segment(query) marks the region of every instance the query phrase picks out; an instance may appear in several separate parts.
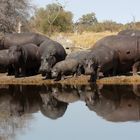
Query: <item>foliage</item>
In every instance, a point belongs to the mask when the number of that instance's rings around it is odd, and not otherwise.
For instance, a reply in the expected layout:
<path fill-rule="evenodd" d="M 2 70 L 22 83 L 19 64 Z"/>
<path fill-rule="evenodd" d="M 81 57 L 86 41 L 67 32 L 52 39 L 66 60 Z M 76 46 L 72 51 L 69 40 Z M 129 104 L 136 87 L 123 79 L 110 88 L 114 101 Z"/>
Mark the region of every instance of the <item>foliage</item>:
<path fill-rule="evenodd" d="M 89 13 L 81 16 L 83 17 L 79 18 L 78 23 L 77 21 L 74 25 L 74 31 L 77 31 L 81 33 L 85 31 L 92 31 L 92 29 L 91 28 L 98 23 L 96 16 L 94 12 L 91 13 Z"/>
<path fill-rule="evenodd" d="M 99 23 L 94 26 L 93 27 L 93 31 L 98 32 L 108 31 L 112 32 L 116 32 L 120 31 L 123 26 L 123 24 L 120 24 L 110 20 L 106 20 L 106 21 Z"/>
<path fill-rule="evenodd" d="M 17 25 L 19 21 L 24 23 L 25 21 L 26 23 L 28 16 L 29 18 L 29 11 L 31 8 L 30 1 L 32 0 L 0 0 L 0 32 L 15 32 L 17 28 Z"/>
<path fill-rule="evenodd" d="M 90 13 L 83 15 L 82 16 L 79 20 L 79 24 L 89 25 L 93 25 L 97 23 L 97 19 L 95 13 L 91 12 L 93 13 Z"/>
<path fill-rule="evenodd" d="M 120 31 L 122 29 L 123 25 L 124 24 L 120 24 L 110 20 L 107 20 L 103 22 L 97 22 L 91 25 L 86 25 L 88 24 L 84 25 L 86 24 L 78 24 L 77 29 L 77 31 L 81 33 L 85 31 L 101 32 L 107 31 L 116 32 Z"/>
<path fill-rule="evenodd" d="M 73 24 L 72 20 L 73 16 L 71 12 L 67 11 L 65 11 L 63 6 L 61 4 L 57 3 L 51 3 L 53 4 L 49 4 L 45 7 L 47 8 L 41 8 L 37 9 L 37 10 L 34 17 L 33 17 L 31 22 L 34 28 L 38 31 L 43 33 L 50 34 L 54 32 L 67 32 L 72 30 L 72 26 Z"/>

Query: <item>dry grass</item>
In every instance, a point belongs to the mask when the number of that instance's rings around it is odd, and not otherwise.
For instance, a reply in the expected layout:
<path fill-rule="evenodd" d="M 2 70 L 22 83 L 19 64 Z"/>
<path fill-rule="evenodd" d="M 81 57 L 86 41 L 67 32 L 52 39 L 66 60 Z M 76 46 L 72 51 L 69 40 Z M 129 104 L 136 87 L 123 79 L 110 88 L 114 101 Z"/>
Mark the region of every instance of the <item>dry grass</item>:
<path fill-rule="evenodd" d="M 63 36 L 68 39 L 72 41 L 75 45 L 76 46 L 80 48 L 90 48 L 94 43 L 95 45 L 95 42 L 106 36 L 110 35 L 114 35 L 118 33 L 114 32 L 101 32 L 97 33 L 91 32 L 83 32 L 82 34 L 70 33 L 61 33 L 62 37 Z M 61 35 L 59 34 L 54 35 L 56 36 Z"/>
<path fill-rule="evenodd" d="M 77 46 L 89 48 L 99 40 L 104 37 L 109 35 L 113 35 L 117 33 L 106 32 L 96 33 L 89 32 L 85 32 L 81 34 L 73 34 L 73 35 L 69 37 Z"/>

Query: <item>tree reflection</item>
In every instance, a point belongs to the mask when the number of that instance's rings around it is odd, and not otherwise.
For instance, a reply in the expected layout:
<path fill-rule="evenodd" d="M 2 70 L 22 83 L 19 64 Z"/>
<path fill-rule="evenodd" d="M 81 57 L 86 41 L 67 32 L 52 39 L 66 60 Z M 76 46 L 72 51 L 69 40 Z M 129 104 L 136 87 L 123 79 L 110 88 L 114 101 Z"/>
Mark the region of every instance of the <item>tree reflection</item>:
<path fill-rule="evenodd" d="M 21 134 L 22 133 L 28 128 L 28 124 L 33 118 L 32 114 L 29 113 L 28 108 L 30 106 L 26 105 L 30 102 L 34 102 L 31 100 L 29 95 L 27 99 L 26 97 L 27 92 L 20 86 L 0 86 L 0 139 L 4 140 L 15 139 L 16 133 L 16 132 L 20 130 Z M 24 96 L 25 97 L 25 103 L 21 102 Z M 21 110 L 21 108 L 24 109 L 25 110 Z M 29 87 L 28 90 L 26 91 L 29 91 Z M 28 99 L 29 101 L 29 102 L 27 101 Z M 22 115 L 21 112 L 22 111 Z M 31 104 L 30 105 L 31 107 Z"/>

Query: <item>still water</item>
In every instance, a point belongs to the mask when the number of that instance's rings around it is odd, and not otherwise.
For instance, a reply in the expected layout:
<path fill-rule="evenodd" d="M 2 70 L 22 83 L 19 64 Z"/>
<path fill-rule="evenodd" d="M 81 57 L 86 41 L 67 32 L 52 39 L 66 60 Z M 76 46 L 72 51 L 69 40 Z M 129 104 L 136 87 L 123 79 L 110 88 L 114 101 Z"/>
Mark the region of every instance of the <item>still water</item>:
<path fill-rule="evenodd" d="M 94 140 L 92 139 L 99 140 L 136 140 L 140 139 L 140 85 L 122 85 L 124 86 L 116 85 L 108 85 L 92 86 L 94 85 L 79 86 L 73 85 L 75 86 L 64 85 L 56 84 L 58 85 L 42 86 L 23 86 L 19 85 L 15 86 L 11 85 L 5 86 L 0 86 L 0 140 L 41 140 L 45 139 L 52 140 Z"/>

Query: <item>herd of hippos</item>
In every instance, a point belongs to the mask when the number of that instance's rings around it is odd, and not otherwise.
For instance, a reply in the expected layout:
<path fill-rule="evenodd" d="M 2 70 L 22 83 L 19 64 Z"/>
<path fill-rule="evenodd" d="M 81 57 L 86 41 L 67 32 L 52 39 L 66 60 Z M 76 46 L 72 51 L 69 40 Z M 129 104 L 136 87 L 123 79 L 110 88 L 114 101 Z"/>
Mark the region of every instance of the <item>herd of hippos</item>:
<path fill-rule="evenodd" d="M 140 63 L 140 30 L 124 30 L 115 35 L 111 35 L 103 38 L 95 43 L 90 49 L 71 53 L 67 55 L 65 50 L 62 45 L 55 41 L 43 35 L 35 33 L 23 33 L 5 34 L 0 36 L 0 72 L 8 72 L 8 75 L 15 75 L 15 77 L 22 77 L 34 75 L 40 73 L 47 79 L 61 80 L 62 79 L 69 75 L 78 76 L 82 74 L 90 75 L 90 82 L 96 82 L 97 79 L 99 79 L 99 76 L 110 76 L 121 75 L 126 74 L 132 71 L 132 75 L 136 75 L 139 69 Z"/>

